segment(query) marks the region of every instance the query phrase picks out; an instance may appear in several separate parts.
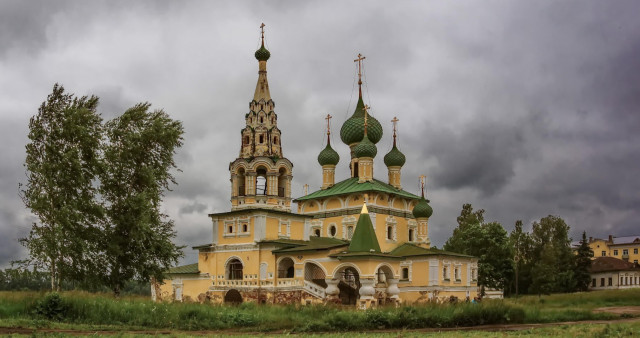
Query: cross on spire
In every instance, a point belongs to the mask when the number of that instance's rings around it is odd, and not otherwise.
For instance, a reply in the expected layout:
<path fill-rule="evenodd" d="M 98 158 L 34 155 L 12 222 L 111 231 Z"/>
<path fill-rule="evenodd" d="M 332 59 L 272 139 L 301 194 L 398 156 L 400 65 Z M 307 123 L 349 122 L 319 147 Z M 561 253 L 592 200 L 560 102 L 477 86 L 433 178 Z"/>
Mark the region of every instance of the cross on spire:
<path fill-rule="evenodd" d="M 370 106 L 366 105 L 365 104 L 363 111 L 364 109 L 364 132 L 365 136 L 367 134 L 368 122 L 368 111 L 370 108 Z"/>
<path fill-rule="evenodd" d="M 354 62 L 358 62 L 358 81 L 359 87 L 362 83 L 362 79 L 361 81 L 362 73 L 361 69 L 362 63 L 362 61 L 367 58 L 363 56 L 362 56 L 359 52 L 358 57 Z"/>
<path fill-rule="evenodd" d="M 393 144 L 395 147 L 396 143 L 396 139 L 397 123 L 400 120 L 396 118 L 398 117 L 394 117 L 391 121 L 393 125 Z"/>
<path fill-rule="evenodd" d="M 420 175 L 419 178 L 420 182 L 421 192 L 423 199 L 425 196 L 426 178 L 426 176 L 424 175 Z"/>
<path fill-rule="evenodd" d="M 264 45 L 264 29 L 265 25 L 263 22 L 260 26 L 261 30 L 261 37 L 262 45 Z"/>
<path fill-rule="evenodd" d="M 330 144 L 330 119 L 333 117 L 329 114 L 328 113 L 324 120 L 327 120 L 327 144 Z"/>

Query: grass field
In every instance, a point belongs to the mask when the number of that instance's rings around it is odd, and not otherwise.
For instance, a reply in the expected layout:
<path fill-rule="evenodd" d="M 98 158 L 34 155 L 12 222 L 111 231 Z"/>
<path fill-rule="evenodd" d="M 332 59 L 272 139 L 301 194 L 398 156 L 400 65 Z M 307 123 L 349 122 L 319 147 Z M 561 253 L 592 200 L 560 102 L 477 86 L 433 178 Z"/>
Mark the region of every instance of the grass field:
<path fill-rule="evenodd" d="M 619 318 L 619 316 L 606 313 L 593 313 L 593 309 L 608 306 L 640 305 L 640 289 L 543 296 L 526 296 L 515 299 L 484 301 L 480 304 L 472 304 L 405 306 L 397 308 L 382 308 L 365 311 L 336 307 L 314 306 L 264 306 L 248 303 L 237 306 L 223 306 L 177 303 L 154 303 L 147 298 L 137 297 L 124 297 L 116 301 L 110 295 L 79 292 L 66 292 L 57 297 L 50 294 L 30 292 L 0 292 L 0 327 L 17 327 L 106 331 L 149 330 L 189 331 L 230 330 L 234 332 L 342 332 L 351 331 L 350 336 L 359 331 L 380 330 L 397 330 L 393 337 L 403 330 L 430 328 L 447 328 L 488 324 L 510 324 L 541 323 Z M 638 324 L 616 325 L 608 329 L 637 332 Z M 592 327 L 577 325 L 587 331 L 604 329 L 604 326 Z M 473 332 L 458 332 L 458 336 L 475 336 Z M 571 332 L 566 329 L 559 333 Z"/>

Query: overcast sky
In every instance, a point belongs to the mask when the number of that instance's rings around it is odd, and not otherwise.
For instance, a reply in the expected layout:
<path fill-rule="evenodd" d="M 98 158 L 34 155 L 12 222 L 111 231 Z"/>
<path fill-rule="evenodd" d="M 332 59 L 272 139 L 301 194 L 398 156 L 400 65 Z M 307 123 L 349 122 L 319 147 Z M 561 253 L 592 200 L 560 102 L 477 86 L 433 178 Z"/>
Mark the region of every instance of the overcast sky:
<path fill-rule="evenodd" d="M 429 222 L 431 242 L 440 247 L 451 234 L 463 202 L 486 210 L 487 221 L 499 221 L 509 232 L 518 218 L 527 224 L 551 214 L 564 218 L 571 227 L 571 236 L 576 240 L 584 230 L 593 237 L 640 235 L 640 79 L 640 2 L 636 1 L 300 1 L 134 1 L 0 1 L 0 268 L 27 255 L 16 239 L 26 236 L 34 219 L 18 197 L 18 183 L 27 181 L 23 166 L 29 121 L 57 81 L 71 93 L 100 96 L 99 111 L 107 121 L 136 103 L 147 101 L 185 124 L 185 143 L 177 155 L 179 185 L 166 195 L 165 210 L 176 221 L 177 244 L 191 246 L 210 242 L 211 224 L 206 214 L 230 210 L 228 164 L 238 156 L 244 119 L 256 85 L 258 65 L 253 55 L 259 44 L 259 26 L 264 21 L 269 51 L 268 76 L 282 137 L 284 155 L 294 163 L 293 196 L 299 198 L 306 183 L 313 192 L 321 186 L 321 169 L 315 158 L 323 147 L 324 115 L 333 114 L 333 145 L 343 158 L 337 168 L 337 180 L 348 177 L 348 147 L 341 143 L 337 131 L 354 108 L 355 55 L 365 54 L 365 101 L 385 129 L 375 162 L 375 176 L 385 182 L 387 174 L 382 159 L 391 146 L 391 118 L 399 117 L 399 147 L 408 157 L 403 170 L 403 187 L 418 194 L 418 176 L 425 173 L 434 214 Z M 194 251 L 187 249 L 183 263 L 196 262 Z"/>

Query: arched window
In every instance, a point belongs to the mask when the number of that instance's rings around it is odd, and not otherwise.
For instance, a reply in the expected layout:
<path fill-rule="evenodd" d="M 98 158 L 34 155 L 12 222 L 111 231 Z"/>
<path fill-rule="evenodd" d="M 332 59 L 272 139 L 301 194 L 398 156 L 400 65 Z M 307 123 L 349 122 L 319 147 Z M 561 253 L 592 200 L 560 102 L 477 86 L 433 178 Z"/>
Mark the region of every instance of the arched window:
<path fill-rule="evenodd" d="M 260 144 L 264 143 L 264 135 L 260 135 L 259 138 L 259 142 Z"/>
<path fill-rule="evenodd" d="M 320 237 L 321 236 L 321 232 L 320 228 L 316 228 L 314 231 L 314 233 L 316 237 Z"/>
<path fill-rule="evenodd" d="M 347 229 L 347 239 L 351 240 L 352 236 L 353 236 L 354 228 L 353 226 L 348 226 Z"/>
<path fill-rule="evenodd" d="M 236 179 L 237 180 L 238 196 L 245 196 L 246 192 L 245 187 L 245 172 L 243 168 L 239 168 Z"/>
<path fill-rule="evenodd" d="M 249 136 L 245 136 L 244 139 L 244 145 L 248 145 L 250 143 L 250 139 Z"/>
<path fill-rule="evenodd" d="M 260 123 L 264 123 L 264 119 L 261 115 L 260 119 Z M 262 106 L 261 104 L 261 108 L 262 110 Z"/>
<path fill-rule="evenodd" d="M 294 278 L 294 263 L 292 259 L 290 258 L 284 258 L 279 262 L 278 267 L 278 278 Z"/>
<path fill-rule="evenodd" d="M 262 168 L 261 168 L 257 170 L 256 183 L 256 195 L 267 195 L 267 186 L 266 169 Z"/>
<path fill-rule="evenodd" d="M 287 180 L 287 173 L 285 168 L 280 168 L 279 172 L 278 173 L 278 181 L 277 179 L 278 185 L 278 197 L 285 197 L 286 186 Z"/>
<path fill-rule="evenodd" d="M 248 224 L 244 223 L 243 225 L 242 223 L 242 232 L 246 232 L 244 233 L 248 232 Z"/>
<path fill-rule="evenodd" d="M 409 268 L 405 267 L 403 268 L 402 269 L 402 279 L 404 280 L 408 280 L 409 278 Z"/>
<path fill-rule="evenodd" d="M 278 143 L 278 137 L 276 136 L 274 136 L 273 142 L 276 146 Z"/>
<path fill-rule="evenodd" d="M 228 281 L 229 280 L 242 280 L 243 278 L 243 265 L 238 259 L 234 258 L 227 263 L 226 272 Z"/>

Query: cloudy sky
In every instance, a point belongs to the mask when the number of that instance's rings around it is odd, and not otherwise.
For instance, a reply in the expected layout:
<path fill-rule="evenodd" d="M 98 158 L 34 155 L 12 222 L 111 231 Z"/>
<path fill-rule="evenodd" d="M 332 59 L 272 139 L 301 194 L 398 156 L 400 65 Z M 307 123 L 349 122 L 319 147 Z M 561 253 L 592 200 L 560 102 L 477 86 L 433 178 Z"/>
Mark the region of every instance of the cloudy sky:
<path fill-rule="evenodd" d="M 640 235 L 640 179 L 636 178 L 640 163 L 640 1 L 411 1 L 400 2 L 290 1 L 248 2 L 192 1 L 0 1 L 0 265 L 5 268 L 11 260 L 27 257 L 17 240 L 27 234 L 33 219 L 18 197 L 18 183 L 27 181 L 23 167 L 29 120 L 57 81 L 71 93 L 100 96 L 99 110 L 105 119 L 113 118 L 137 102 L 149 101 L 185 124 L 185 143 L 177 155 L 179 185 L 165 197 L 165 210 L 177 222 L 178 244 L 190 246 L 210 242 L 211 231 L 207 213 L 230 210 L 228 164 L 239 155 L 240 134 L 257 79 L 257 62 L 252 54 L 259 47 L 259 24 L 266 23 L 267 46 L 272 55 L 268 65 L 270 87 L 283 136 L 284 155 L 294 163 L 294 196 L 300 196 L 306 183 L 314 191 L 321 185 L 321 169 L 315 158 L 323 146 L 324 116 L 331 112 L 335 131 L 354 110 L 355 55 L 365 54 L 365 101 L 386 130 L 375 163 L 376 178 L 387 180 L 382 157 L 391 147 L 391 118 L 399 117 L 399 147 L 408 156 L 403 172 L 403 187 L 418 194 L 418 176 L 425 173 L 434 212 L 429 225 L 432 242 L 440 247 L 451 234 L 463 202 L 486 210 L 486 219 L 500 221 L 509 232 L 518 218 L 528 224 L 552 213 L 566 219 L 575 240 L 585 229 L 589 237 Z M 332 143 L 343 158 L 337 169 L 338 180 L 346 178 L 348 150 L 336 134 Z M 187 250 L 183 262 L 196 261 L 192 250 Z"/>

